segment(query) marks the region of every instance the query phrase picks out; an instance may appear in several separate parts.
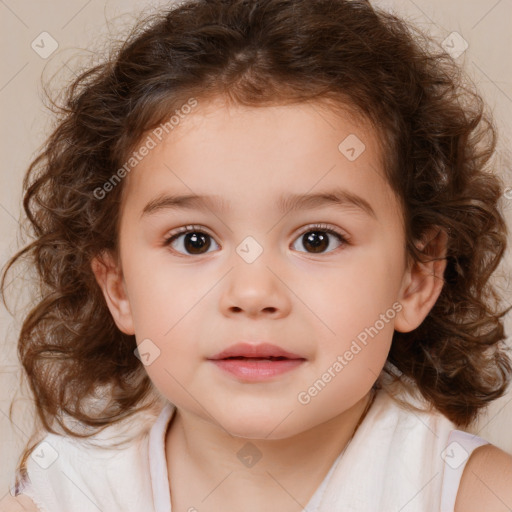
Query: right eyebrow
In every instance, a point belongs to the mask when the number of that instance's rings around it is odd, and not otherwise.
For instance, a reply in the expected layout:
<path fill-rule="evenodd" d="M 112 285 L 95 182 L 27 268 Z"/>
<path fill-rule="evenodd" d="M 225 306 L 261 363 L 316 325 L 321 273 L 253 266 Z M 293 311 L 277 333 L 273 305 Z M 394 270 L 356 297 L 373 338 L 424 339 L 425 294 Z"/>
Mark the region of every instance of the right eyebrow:
<path fill-rule="evenodd" d="M 203 195 L 174 195 L 162 194 L 147 203 L 142 212 L 141 217 L 155 213 L 164 210 L 171 210 L 186 209 L 191 210 L 195 209 L 204 211 L 209 210 L 219 210 L 224 213 L 229 210 L 227 205 L 219 196 Z"/>

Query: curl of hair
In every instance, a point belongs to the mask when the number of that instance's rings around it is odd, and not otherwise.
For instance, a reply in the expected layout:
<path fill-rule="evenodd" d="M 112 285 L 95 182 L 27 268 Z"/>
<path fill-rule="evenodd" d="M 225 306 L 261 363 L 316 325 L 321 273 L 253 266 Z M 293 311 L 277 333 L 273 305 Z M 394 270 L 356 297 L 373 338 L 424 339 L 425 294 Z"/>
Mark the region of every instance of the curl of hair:
<path fill-rule="evenodd" d="M 23 207 L 35 239 L 10 259 L 2 274 L 1 289 L 4 296 L 6 273 L 23 256 L 36 269 L 39 280 L 36 304 L 23 321 L 17 351 L 33 394 L 39 419 L 50 433 L 56 424 L 71 435 L 62 417 L 68 415 L 96 430 L 135 414 L 151 396 L 153 388 L 141 362 L 134 355 L 135 337 L 122 333 L 115 324 L 91 269 L 92 259 L 108 250 L 118 258 L 119 206 L 122 200 L 123 181 L 113 178 L 145 134 L 165 121 L 194 97 L 200 104 L 216 97 L 247 106 L 321 102 L 369 121 L 381 138 L 384 174 L 402 204 L 407 256 L 419 262 L 430 255 L 418 250 L 415 243 L 433 226 L 448 232 L 447 264 L 442 292 L 423 324 L 410 333 L 395 332 L 387 362 L 400 371 L 393 377 L 402 387 L 415 388 L 438 410 L 460 427 L 469 425 L 485 405 L 504 394 L 512 368 L 501 342 L 505 339 L 501 317 L 510 309 L 499 311 L 500 297 L 490 279 L 506 248 L 507 227 L 498 206 L 503 184 L 488 164 L 496 147 L 496 130 L 482 100 L 453 60 L 420 31 L 393 15 L 356 0 L 192 0 L 142 18 L 124 42 L 103 62 L 81 73 L 67 89 L 56 127 L 25 174 Z M 112 185 L 100 200 L 96 197 L 108 182 Z"/>

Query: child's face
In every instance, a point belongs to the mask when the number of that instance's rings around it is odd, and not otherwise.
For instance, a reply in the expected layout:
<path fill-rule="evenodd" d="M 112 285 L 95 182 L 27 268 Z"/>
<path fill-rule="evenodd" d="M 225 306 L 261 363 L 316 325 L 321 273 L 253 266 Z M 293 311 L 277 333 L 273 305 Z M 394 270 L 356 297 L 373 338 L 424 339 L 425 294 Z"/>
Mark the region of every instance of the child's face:
<path fill-rule="evenodd" d="M 361 125 L 338 117 L 317 105 L 284 106 L 268 108 L 227 107 L 220 103 L 200 105 L 138 163 L 127 179 L 120 229 L 120 247 L 123 277 L 122 286 L 106 297 L 119 329 L 134 335 L 148 364 L 146 370 L 160 392 L 180 408 L 222 426 L 235 435 L 251 438 L 282 438 L 296 434 L 343 413 L 368 393 L 386 361 L 394 329 L 410 330 L 420 324 L 428 309 L 419 313 L 403 299 L 411 280 L 405 261 L 404 236 L 399 205 L 384 177 L 375 133 Z M 303 358 L 293 369 L 260 381 L 247 381 L 220 368 L 208 358 L 241 341 L 272 343 Z M 280 208 L 279 197 L 326 193 L 343 190 L 366 201 L 375 214 L 349 201 L 311 201 L 298 209 Z M 164 196 L 209 196 L 213 198 L 203 209 L 196 205 L 155 208 L 143 214 L 146 205 Z M 178 228 L 193 224 L 200 237 L 181 235 L 170 245 L 163 244 Z M 312 225 L 322 223 L 351 240 L 341 244 L 336 236 Z"/>

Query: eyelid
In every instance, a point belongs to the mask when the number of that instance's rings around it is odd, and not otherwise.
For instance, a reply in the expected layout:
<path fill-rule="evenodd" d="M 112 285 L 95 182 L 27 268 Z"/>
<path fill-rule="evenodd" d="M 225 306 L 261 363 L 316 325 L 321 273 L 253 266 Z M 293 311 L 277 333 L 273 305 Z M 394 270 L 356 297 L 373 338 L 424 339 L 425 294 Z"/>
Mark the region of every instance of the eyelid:
<path fill-rule="evenodd" d="M 298 232 L 296 236 L 299 236 L 305 233 L 316 229 L 332 233 L 337 235 L 341 238 L 347 243 L 351 242 L 350 241 L 350 236 L 344 232 L 341 231 L 337 228 L 331 225 L 322 223 L 312 223 L 304 227 Z"/>
<path fill-rule="evenodd" d="M 321 223 L 313 223 L 305 226 L 300 229 L 295 235 L 295 237 L 302 235 L 310 230 L 315 229 L 324 230 L 336 234 L 342 238 L 347 242 L 351 241 L 350 240 L 350 236 L 343 232 L 342 232 L 335 227 L 327 224 Z M 183 226 L 174 230 L 169 234 L 165 236 L 165 240 L 168 241 L 179 234 L 186 233 L 190 231 L 198 231 L 203 232 L 214 238 L 214 236 L 208 229 L 201 225 L 192 224 L 190 225 Z"/>
<path fill-rule="evenodd" d="M 214 236 L 208 229 L 201 225 L 192 224 L 190 225 L 183 226 L 172 231 L 164 237 L 166 241 L 168 241 L 173 238 L 180 234 L 189 232 L 194 231 L 198 231 L 203 232 L 213 238 Z"/>

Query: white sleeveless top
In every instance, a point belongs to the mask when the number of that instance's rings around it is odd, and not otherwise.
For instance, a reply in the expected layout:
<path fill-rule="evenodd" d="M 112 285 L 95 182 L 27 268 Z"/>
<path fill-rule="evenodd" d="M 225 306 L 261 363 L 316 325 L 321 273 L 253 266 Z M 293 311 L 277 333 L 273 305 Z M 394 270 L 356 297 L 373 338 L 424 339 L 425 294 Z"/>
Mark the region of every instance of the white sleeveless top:
<path fill-rule="evenodd" d="M 398 405 L 385 390 L 379 389 L 374 402 L 344 453 L 339 455 L 315 493 L 304 508 L 305 512 L 332 512 L 336 510 L 349 510 L 353 512 L 369 512 L 395 510 L 403 512 L 453 512 L 461 475 L 468 459 L 474 449 L 489 442 L 479 437 L 456 429 L 453 423 L 439 413 L 408 411 Z M 176 409 L 173 404 L 167 403 L 147 430 L 123 448 L 109 448 L 115 425 L 95 437 L 96 445 L 90 441 L 49 434 L 35 448 L 28 460 L 27 467 L 28 477 L 17 491 L 30 497 L 43 512 L 171 512 L 171 506 L 165 450 L 165 437 L 167 429 Z"/>

